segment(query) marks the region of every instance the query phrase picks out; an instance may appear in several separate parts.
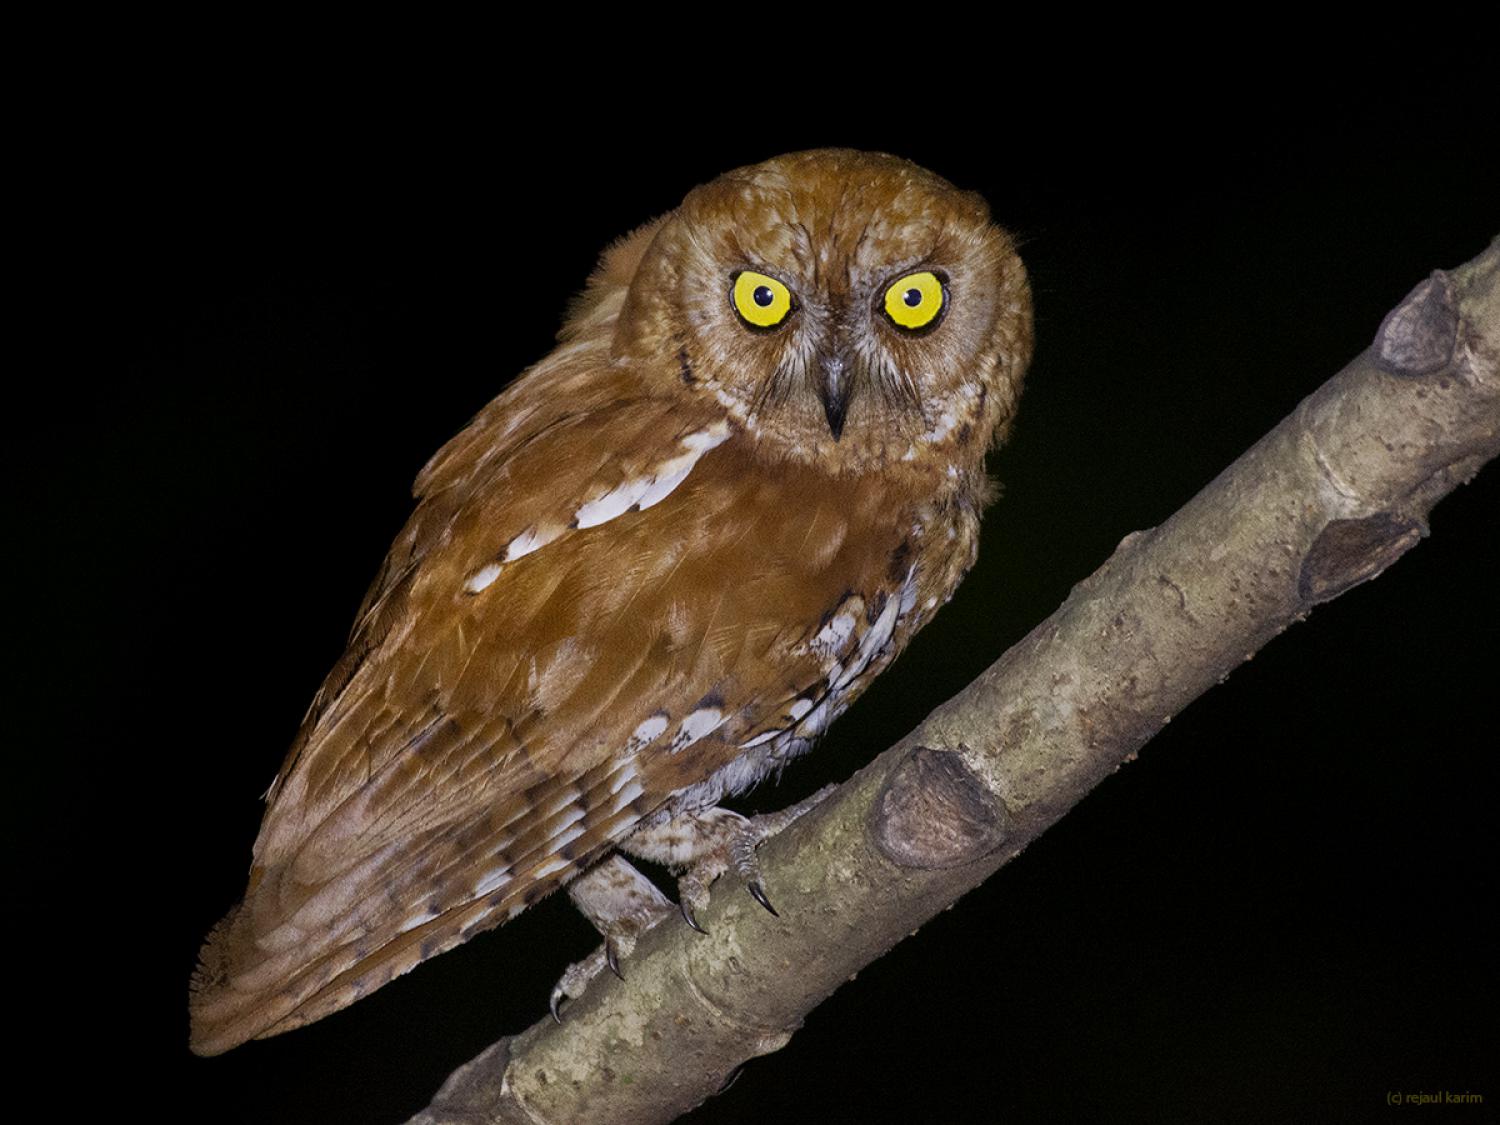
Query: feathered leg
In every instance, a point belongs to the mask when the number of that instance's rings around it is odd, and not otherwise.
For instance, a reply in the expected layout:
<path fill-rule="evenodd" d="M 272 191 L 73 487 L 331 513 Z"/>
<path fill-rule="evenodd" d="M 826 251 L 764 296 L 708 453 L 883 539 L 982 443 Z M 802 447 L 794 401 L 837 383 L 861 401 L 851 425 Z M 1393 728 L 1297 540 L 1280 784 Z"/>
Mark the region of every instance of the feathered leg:
<path fill-rule="evenodd" d="M 559 1005 L 564 998 L 575 999 L 583 994 L 589 982 L 607 967 L 623 978 L 619 968 L 619 957 L 629 955 L 641 935 L 670 913 L 672 904 L 650 881 L 621 856 L 615 854 L 569 884 L 569 896 L 604 938 L 604 943 L 587 958 L 569 966 L 552 991 L 550 1005 L 554 1017 L 560 1020 Z"/>
<path fill-rule="evenodd" d="M 779 833 L 827 797 L 835 788 L 829 785 L 807 799 L 777 812 L 748 818 L 719 806 L 688 813 L 681 813 L 654 824 L 646 824 L 621 843 L 621 849 L 637 857 L 662 863 L 681 875 L 678 883 L 679 905 L 688 924 L 702 932 L 695 915 L 708 904 L 710 884 L 731 867 L 744 879 L 752 896 L 773 915 L 777 913 L 765 893 L 756 853 L 759 844 Z"/>
<path fill-rule="evenodd" d="M 703 933 L 695 914 L 708 904 L 710 884 L 731 867 L 746 880 L 751 895 L 772 914 L 777 913 L 763 890 L 755 849 L 822 801 L 835 788 L 830 785 L 809 798 L 779 812 L 748 818 L 719 806 L 680 814 L 644 825 L 620 844 L 621 850 L 639 858 L 661 863 L 679 874 L 679 906 L 688 924 Z M 553 990 L 550 1004 L 554 1017 L 560 1020 L 560 1001 L 580 997 L 591 981 L 608 967 L 623 979 L 618 960 L 632 952 L 639 937 L 669 914 L 672 904 L 653 884 L 618 853 L 569 884 L 569 896 L 606 940 L 591 956 L 569 966 Z"/>

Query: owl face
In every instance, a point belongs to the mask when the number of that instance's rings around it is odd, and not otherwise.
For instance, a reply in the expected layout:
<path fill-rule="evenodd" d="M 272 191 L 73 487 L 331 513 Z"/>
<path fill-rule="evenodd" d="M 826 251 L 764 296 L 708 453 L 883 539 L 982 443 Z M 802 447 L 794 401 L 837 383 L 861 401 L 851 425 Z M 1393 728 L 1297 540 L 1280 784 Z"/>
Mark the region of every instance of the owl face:
<path fill-rule="evenodd" d="M 779 452 L 838 468 L 865 469 L 894 460 L 913 461 L 963 428 L 1001 421 L 1013 407 L 1029 346 L 1029 304 L 1023 272 L 1006 233 L 990 224 L 984 201 L 903 160 L 874 154 L 824 151 L 787 156 L 729 174 L 692 192 L 656 236 L 632 284 L 616 352 L 625 357 L 675 356 L 675 378 L 717 396 L 736 421 Z"/>

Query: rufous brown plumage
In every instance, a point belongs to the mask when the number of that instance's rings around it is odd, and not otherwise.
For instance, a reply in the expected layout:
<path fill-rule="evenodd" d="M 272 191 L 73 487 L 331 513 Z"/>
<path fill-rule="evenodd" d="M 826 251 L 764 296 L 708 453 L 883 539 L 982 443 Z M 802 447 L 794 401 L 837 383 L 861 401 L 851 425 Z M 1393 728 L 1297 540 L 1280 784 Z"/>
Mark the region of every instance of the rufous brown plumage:
<path fill-rule="evenodd" d="M 821 149 L 730 172 L 690 193 L 679 208 L 608 249 L 548 356 L 517 379 L 431 460 L 416 481 L 417 505 L 360 609 L 348 648 L 317 694 L 270 793 L 243 901 L 209 936 L 191 992 L 192 1049 L 206 1055 L 317 1020 L 572 881 L 574 897 L 612 941 L 660 905 L 615 849 L 688 866 L 750 823 L 715 806 L 806 750 L 948 599 L 976 558 L 980 514 L 990 497 L 983 456 L 1012 420 L 1031 346 L 1030 298 L 1022 264 L 981 199 L 893 156 Z"/>

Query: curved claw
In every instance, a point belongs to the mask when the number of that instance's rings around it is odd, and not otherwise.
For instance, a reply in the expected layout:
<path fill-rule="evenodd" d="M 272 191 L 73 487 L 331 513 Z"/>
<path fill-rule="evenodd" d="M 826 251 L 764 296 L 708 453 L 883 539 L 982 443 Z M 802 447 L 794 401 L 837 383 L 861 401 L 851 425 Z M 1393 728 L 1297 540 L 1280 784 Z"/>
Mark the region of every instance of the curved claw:
<path fill-rule="evenodd" d="M 679 903 L 680 910 L 685 921 L 690 927 L 701 934 L 707 935 L 707 931 L 699 924 L 694 915 L 691 907 L 685 899 Z"/>
<path fill-rule="evenodd" d="M 617 978 L 623 981 L 624 978 L 619 965 L 617 949 L 613 941 L 607 941 L 605 944 L 605 956 L 608 966 Z"/>
<path fill-rule="evenodd" d="M 560 991 L 554 989 L 550 997 L 549 1006 L 552 1015 L 554 1019 L 560 1026 L 563 1022 L 560 1012 L 560 1003 L 562 996 Z"/>
<path fill-rule="evenodd" d="M 776 917 L 781 917 L 767 897 L 758 881 L 748 883 L 747 888 L 756 901 L 771 914 Z"/>

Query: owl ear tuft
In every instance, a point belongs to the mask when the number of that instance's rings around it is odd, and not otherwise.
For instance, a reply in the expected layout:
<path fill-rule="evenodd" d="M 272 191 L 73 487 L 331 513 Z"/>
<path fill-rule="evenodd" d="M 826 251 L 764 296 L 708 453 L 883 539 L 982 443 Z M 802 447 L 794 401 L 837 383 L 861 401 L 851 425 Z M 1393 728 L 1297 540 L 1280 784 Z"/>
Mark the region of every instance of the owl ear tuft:
<path fill-rule="evenodd" d="M 978 222 L 989 223 L 991 216 L 990 205 L 983 195 L 975 191 L 960 191 L 960 195 L 973 209 L 973 213 Z"/>
<path fill-rule="evenodd" d="M 616 315 L 618 309 L 607 302 L 608 297 L 627 290 L 646 252 L 658 232 L 671 216 L 670 212 L 639 227 L 610 244 L 603 252 L 583 291 L 570 302 L 556 338 L 565 342 L 575 337 L 604 317 Z"/>

